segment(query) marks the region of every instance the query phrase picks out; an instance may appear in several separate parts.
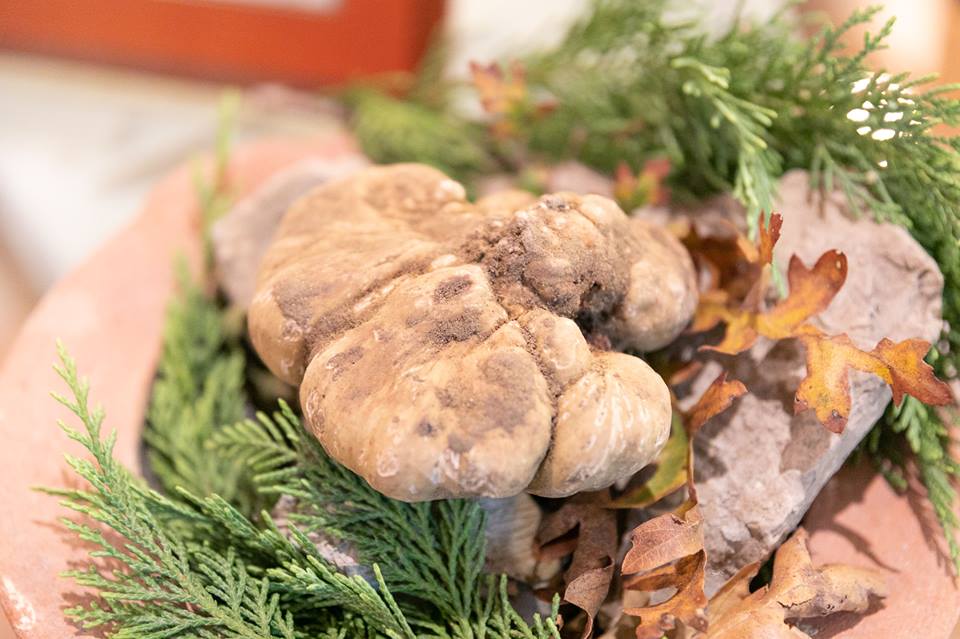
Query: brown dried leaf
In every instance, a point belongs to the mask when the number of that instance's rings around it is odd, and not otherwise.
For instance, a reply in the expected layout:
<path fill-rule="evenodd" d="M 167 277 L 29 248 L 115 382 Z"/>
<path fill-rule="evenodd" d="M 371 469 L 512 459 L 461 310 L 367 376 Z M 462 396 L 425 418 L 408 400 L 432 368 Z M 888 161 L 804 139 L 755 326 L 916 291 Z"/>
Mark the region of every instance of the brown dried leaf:
<path fill-rule="evenodd" d="M 773 261 L 773 251 L 776 244 L 779 239 L 782 225 L 782 215 L 774 213 L 770 215 L 769 221 L 765 224 L 761 223 L 758 234 L 757 247 L 758 254 L 756 262 L 762 265 L 772 265 Z"/>
<path fill-rule="evenodd" d="M 586 638 L 592 635 L 594 619 L 609 591 L 617 549 L 617 530 L 615 513 L 602 506 L 610 500 L 605 493 L 581 493 L 570 499 L 558 510 L 544 518 L 537 536 L 537 541 L 541 558 L 555 557 L 573 552 L 572 562 L 563 577 L 566 585 L 563 596 L 565 601 L 578 607 L 586 613 L 587 619 L 582 636 Z"/>
<path fill-rule="evenodd" d="M 910 339 L 897 343 L 884 337 L 871 353 L 887 367 L 889 374 L 894 403 L 898 405 L 902 402 L 903 395 L 908 394 L 929 405 L 948 405 L 953 399 L 950 388 L 946 383 L 936 378 L 933 368 L 925 362 L 924 358 L 930 349 L 930 343 L 920 339 Z"/>
<path fill-rule="evenodd" d="M 626 608 L 623 613 L 640 618 L 635 634 L 640 639 L 657 639 L 666 631 L 675 628 L 678 622 L 701 631 L 706 629 L 705 609 L 707 600 L 703 591 L 706 556 L 703 547 L 702 517 L 695 502 L 688 500 L 678 511 L 662 515 L 643 523 L 634 530 L 631 537 L 631 547 L 623 561 L 622 571 L 624 575 L 635 575 L 624 580 L 624 588 L 630 590 L 653 591 L 671 587 L 677 590 L 669 599 L 658 604 L 641 607 Z"/>
<path fill-rule="evenodd" d="M 648 572 L 675 561 L 679 558 L 694 554 L 703 548 L 702 518 L 698 508 L 692 507 L 682 514 L 666 513 L 642 523 L 631 534 L 631 547 L 624 558 L 621 571 L 626 575 Z"/>
<path fill-rule="evenodd" d="M 772 264 L 773 252 L 776 243 L 779 239 L 782 225 L 782 216 L 774 212 L 767 221 L 761 217 L 756 242 L 752 243 L 745 237 L 736 231 L 736 243 L 746 261 L 761 267 Z"/>
<path fill-rule="evenodd" d="M 825 252 L 810 269 L 795 255 L 791 258 L 788 271 L 789 295 L 768 310 L 760 310 L 765 287 L 764 266 L 770 263 L 782 220 L 779 215 L 773 215 L 768 226 L 761 228 L 756 246 L 749 244 L 740 235 L 739 250 L 746 264 L 741 264 L 738 272 L 749 271 L 756 280 L 741 302 L 729 291 L 722 289 L 708 291 L 702 298 L 690 330 L 696 332 L 708 330 L 722 322 L 726 325 L 721 343 L 700 348 L 733 355 L 749 350 L 760 335 L 772 340 L 799 338 L 806 349 L 807 375 L 796 392 L 795 413 L 813 408 L 819 421 L 833 432 L 841 433 L 847 422 L 851 405 L 849 390 L 848 370 L 852 368 L 878 375 L 891 387 L 897 404 L 906 393 L 928 404 L 944 405 L 953 401 L 948 387 L 934 376 L 933 371 L 923 360 L 930 347 L 924 340 L 912 339 L 897 343 L 884 339 L 870 352 L 860 350 L 844 335 L 829 337 L 807 320 L 826 309 L 844 284 L 847 274 L 847 260 L 843 253 L 833 250 Z"/>
<path fill-rule="evenodd" d="M 728 408 L 734 400 L 747 392 L 745 385 L 737 380 L 726 381 L 726 371 L 722 371 L 714 380 L 687 415 L 687 425 L 691 437 L 710 419 Z"/>
<path fill-rule="evenodd" d="M 754 562 L 743 567 L 724 584 L 710 599 L 708 609 L 708 618 L 711 623 L 721 618 L 737 606 L 750 595 L 749 586 L 751 581 L 757 574 L 761 566 L 760 562 Z"/>
<path fill-rule="evenodd" d="M 635 634 L 640 639 L 658 639 L 666 631 L 676 628 L 678 623 L 691 629 L 703 631 L 708 626 L 704 611 L 707 601 L 704 591 L 704 573 L 706 560 L 702 524 L 693 477 L 693 436 L 704 423 L 730 406 L 733 400 L 747 391 L 740 381 L 727 381 L 724 371 L 714 381 L 690 412 L 684 415 L 687 433 L 684 450 L 688 498 L 676 511 L 653 518 L 636 527 L 631 535 L 631 546 L 622 563 L 622 572 L 625 576 L 624 590 L 656 591 L 665 588 L 675 588 L 675 593 L 665 601 L 649 606 L 625 608 L 623 613 L 640 618 Z"/>
<path fill-rule="evenodd" d="M 875 571 L 843 565 L 831 565 L 814 569 L 807 547 L 807 535 L 803 529 L 798 529 L 796 533 L 780 547 L 775 556 L 773 577 L 769 586 L 744 597 L 745 585 L 750 580 L 744 570 L 739 573 L 718 593 L 720 609 L 713 610 L 715 600 L 711 601 L 709 639 L 765 639 L 787 637 L 795 639 L 809 636 L 788 624 L 786 620 L 819 617 L 842 611 L 861 613 L 867 610 L 871 597 L 883 597 L 886 593 L 885 578 Z"/>

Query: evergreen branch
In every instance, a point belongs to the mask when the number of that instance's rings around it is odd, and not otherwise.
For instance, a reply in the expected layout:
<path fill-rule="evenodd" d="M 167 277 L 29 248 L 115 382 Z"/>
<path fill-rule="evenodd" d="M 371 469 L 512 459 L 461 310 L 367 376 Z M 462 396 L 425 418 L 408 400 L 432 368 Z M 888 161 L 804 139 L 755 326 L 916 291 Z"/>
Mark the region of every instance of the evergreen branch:
<path fill-rule="evenodd" d="M 365 154 L 377 163 L 421 162 L 438 168 L 457 180 L 464 180 L 481 171 L 490 169 L 494 166 L 491 153 L 484 144 L 482 127 L 452 115 L 415 102 L 402 101 L 370 89 L 357 89 L 348 97 L 353 107 L 352 128 Z"/>
<path fill-rule="evenodd" d="M 421 635 L 462 638 L 485 637 L 527 637 L 535 639 L 559 636 L 555 611 L 549 619 L 536 618 L 530 626 L 513 610 L 506 598 L 506 581 L 496 584 L 483 576 L 484 552 L 483 511 L 475 501 L 447 500 L 431 503 L 404 503 L 381 495 L 360 478 L 329 458 L 312 435 L 302 433 L 300 421 L 288 405 L 281 401 L 280 410 L 270 416 L 263 414 L 224 429 L 214 439 L 214 450 L 244 460 L 257 472 L 255 481 L 263 493 L 274 496 L 289 495 L 298 499 L 298 508 L 289 516 L 302 543 L 309 539 L 304 535 L 317 531 L 350 541 L 364 562 L 382 571 L 383 580 L 398 597 L 398 608 Z M 249 532 L 238 530 L 237 537 L 249 537 Z M 299 572 L 291 577 L 303 578 Z"/>
<path fill-rule="evenodd" d="M 244 416 L 246 397 L 243 388 L 245 378 L 243 353 L 239 345 L 228 340 L 221 312 L 214 301 L 210 299 L 190 280 L 183 265 L 178 271 L 181 291 L 180 297 L 172 302 L 167 313 L 163 349 L 147 415 L 147 427 L 144 433 L 151 468 L 164 489 L 173 495 L 180 486 L 198 495 L 217 493 L 241 506 L 249 514 L 255 511 L 254 496 L 246 476 L 244 465 L 229 457 L 209 455 L 206 445 L 221 425 L 235 422 Z"/>
<path fill-rule="evenodd" d="M 217 554 L 210 550 L 192 547 L 168 531 L 151 501 L 164 506 L 168 499 L 146 488 L 112 457 L 115 433 L 102 437 L 103 410 L 89 408 L 89 385 L 78 377 L 75 364 L 59 344 L 60 365 L 56 370 L 71 391 L 72 397 L 54 396 L 81 421 L 82 431 L 60 424 L 66 434 L 86 448 L 93 460 L 70 458 L 70 464 L 92 489 L 72 492 L 65 505 L 121 537 L 120 541 L 108 537 L 92 524 L 64 521 L 70 530 L 97 548 L 90 557 L 108 562 L 102 569 L 92 563 L 85 569 L 67 573 L 81 585 L 97 589 L 101 600 L 73 608 L 66 612 L 86 628 L 106 627 L 114 637 L 148 639 L 183 636 L 255 639 L 270 637 L 295 638 L 291 617 L 282 614 L 273 598 L 267 596 L 269 583 L 250 581 L 243 565 L 232 552 Z"/>

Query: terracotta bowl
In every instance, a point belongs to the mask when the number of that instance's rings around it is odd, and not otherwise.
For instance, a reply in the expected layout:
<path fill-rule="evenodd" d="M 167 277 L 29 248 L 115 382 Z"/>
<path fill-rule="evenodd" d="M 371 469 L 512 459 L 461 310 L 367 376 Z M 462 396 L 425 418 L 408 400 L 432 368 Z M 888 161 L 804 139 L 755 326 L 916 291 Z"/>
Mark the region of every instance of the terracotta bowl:
<path fill-rule="evenodd" d="M 82 591 L 59 575 L 87 554 L 57 521 L 69 513 L 59 505 L 57 499 L 32 490 L 38 486 L 65 486 L 74 480 L 64 461 L 64 453 L 82 454 L 78 446 L 67 439 L 57 426 L 58 418 L 76 425 L 76 420 L 50 397 L 50 392 L 67 390 L 51 368 L 56 361 L 56 339 L 61 339 L 91 383 L 91 398 L 107 410 L 106 428 L 118 431 L 116 454 L 129 468 L 139 469 L 139 451 L 144 412 L 161 345 L 165 308 L 175 288 L 173 266 L 179 253 L 198 265 L 201 245 L 198 205 L 193 184 L 193 163 L 176 170 L 155 188 L 137 219 L 49 291 L 25 323 L 0 370 L 0 502 L 4 511 L 0 521 L 0 602 L 18 638 L 57 639 L 82 634 L 64 618 L 63 609 L 74 604 Z M 355 150 L 345 136 L 306 140 L 272 139 L 237 150 L 230 166 L 230 182 L 241 196 L 283 167 L 308 156 L 331 157 Z"/>
<path fill-rule="evenodd" d="M 56 362 L 55 340 L 62 340 L 92 384 L 91 397 L 107 410 L 106 428 L 118 431 L 116 454 L 129 468 L 139 469 L 141 427 L 160 348 L 165 308 L 174 290 L 173 261 L 178 252 L 198 263 L 200 244 L 198 213 L 190 166 L 182 167 L 157 186 L 136 221 L 106 244 L 94 257 L 54 286 L 29 317 L 0 371 L 0 499 L 5 511 L 0 519 L 0 602 L 18 638 L 55 639 L 83 634 L 65 619 L 62 612 L 83 594 L 74 584 L 58 576 L 87 553 L 57 522 L 66 513 L 56 499 L 32 490 L 37 486 L 66 486 L 74 481 L 63 459 L 64 452 L 82 454 L 58 429 L 56 420 L 72 417 L 48 395 L 65 389 L 51 367 Z M 917 518 L 918 500 L 894 495 L 880 479 L 861 469 L 843 472 L 828 485 L 807 518 L 815 561 L 841 561 L 881 567 L 890 574 L 891 596 L 873 614 L 862 619 L 848 617 L 832 618 L 817 637 L 905 637 L 922 635 L 931 639 L 947 639 L 957 620 L 960 597 L 939 550 L 928 545 L 936 530 L 927 513 Z M 246 193 L 282 167 L 309 156 L 330 157 L 355 150 L 347 138 L 331 137 L 313 140 L 269 140 L 238 150 L 230 165 L 230 178 L 239 194 Z"/>

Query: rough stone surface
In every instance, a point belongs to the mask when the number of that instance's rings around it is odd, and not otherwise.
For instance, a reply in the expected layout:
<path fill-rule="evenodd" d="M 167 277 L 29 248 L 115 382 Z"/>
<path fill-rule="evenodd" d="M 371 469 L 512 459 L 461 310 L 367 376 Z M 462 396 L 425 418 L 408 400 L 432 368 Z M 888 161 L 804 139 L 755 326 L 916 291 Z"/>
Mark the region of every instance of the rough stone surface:
<path fill-rule="evenodd" d="M 774 344 L 765 341 L 737 357 L 716 356 L 694 380 L 688 402 L 700 394 L 725 365 L 732 378 L 743 381 L 750 391 L 729 410 L 705 426 L 695 442 L 698 456 L 697 478 L 709 560 L 707 587 L 712 593 L 741 566 L 764 558 L 796 526 L 820 490 L 882 414 L 892 394 L 877 377 L 855 372 L 851 376 L 852 411 L 843 435 L 832 434 L 819 424 L 811 411 L 793 416 L 793 397 L 805 371 L 803 350 L 794 339 Z M 899 226 L 848 217 L 840 195 L 832 196 L 821 202 L 810 197 L 806 172 L 794 171 L 782 178 L 778 210 L 784 217 L 782 232 L 774 260 L 783 273 L 791 255 L 795 253 L 809 266 L 827 249 L 837 248 L 847 255 L 849 265 L 847 282 L 817 323 L 830 334 L 847 333 L 859 347 L 872 348 L 883 336 L 897 341 L 918 336 L 931 342 L 939 336 L 942 323 L 940 317 L 943 279 L 934 260 Z M 694 219 L 742 213 L 730 198 L 720 198 L 694 215 Z"/>
<path fill-rule="evenodd" d="M 363 168 L 369 164 L 365 157 L 357 153 L 345 153 L 341 156 L 328 158 L 313 157 L 302 161 L 276 174 L 250 195 L 240 200 L 212 226 L 211 235 L 218 279 L 231 301 L 241 307 L 248 306 L 254 294 L 259 264 L 284 214 L 293 203 L 315 187 Z"/>

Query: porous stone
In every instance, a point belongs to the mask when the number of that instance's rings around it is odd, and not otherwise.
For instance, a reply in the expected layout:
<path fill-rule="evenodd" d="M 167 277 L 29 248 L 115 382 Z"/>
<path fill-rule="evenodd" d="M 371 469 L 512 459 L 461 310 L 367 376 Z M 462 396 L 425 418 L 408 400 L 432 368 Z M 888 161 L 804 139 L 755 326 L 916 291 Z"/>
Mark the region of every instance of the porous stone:
<path fill-rule="evenodd" d="M 692 403 L 724 367 L 732 378 L 742 381 L 751 392 L 703 428 L 696 440 L 698 492 L 704 519 L 708 557 L 707 588 L 712 593 L 741 566 L 765 558 L 795 528 L 817 494 L 882 414 L 892 395 L 880 378 L 854 371 L 850 378 L 852 407 L 847 427 L 841 435 L 829 433 L 810 411 L 793 415 L 794 394 L 805 373 L 804 349 L 793 339 L 774 344 L 762 340 L 753 349 L 734 357 L 715 355 L 694 380 L 685 403 Z M 845 253 L 849 263 L 847 281 L 827 310 L 819 315 L 815 322 L 829 334 L 846 333 L 861 348 L 871 349 L 884 336 L 896 341 L 917 337 L 933 342 L 940 335 L 943 278 L 935 262 L 901 226 L 874 222 L 866 215 L 858 219 L 850 214 L 840 193 L 823 197 L 809 193 L 807 173 L 793 170 L 781 179 L 777 210 L 784 217 L 781 238 L 775 250 L 775 265 L 785 273 L 790 256 L 795 253 L 809 266 L 825 251 L 836 248 Z M 730 197 L 714 200 L 691 217 L 708 225 L 711 218 L 743 219 L 742 210 Z"/>
<path fill-rule="evenodd" d="M 248 196 L 240 200 L 215 222 L 211 230 L 211 238 L 218 280 L 231 301 L 238 306 L 247 307 L 254 296 L 257 271 L 262 258 L 282 217 L 293 203 L 315 187 L 368 166 L 366 158 L 358 153 L 344 153 L 337 157 L 305 159 L 279 172 Z"/>

